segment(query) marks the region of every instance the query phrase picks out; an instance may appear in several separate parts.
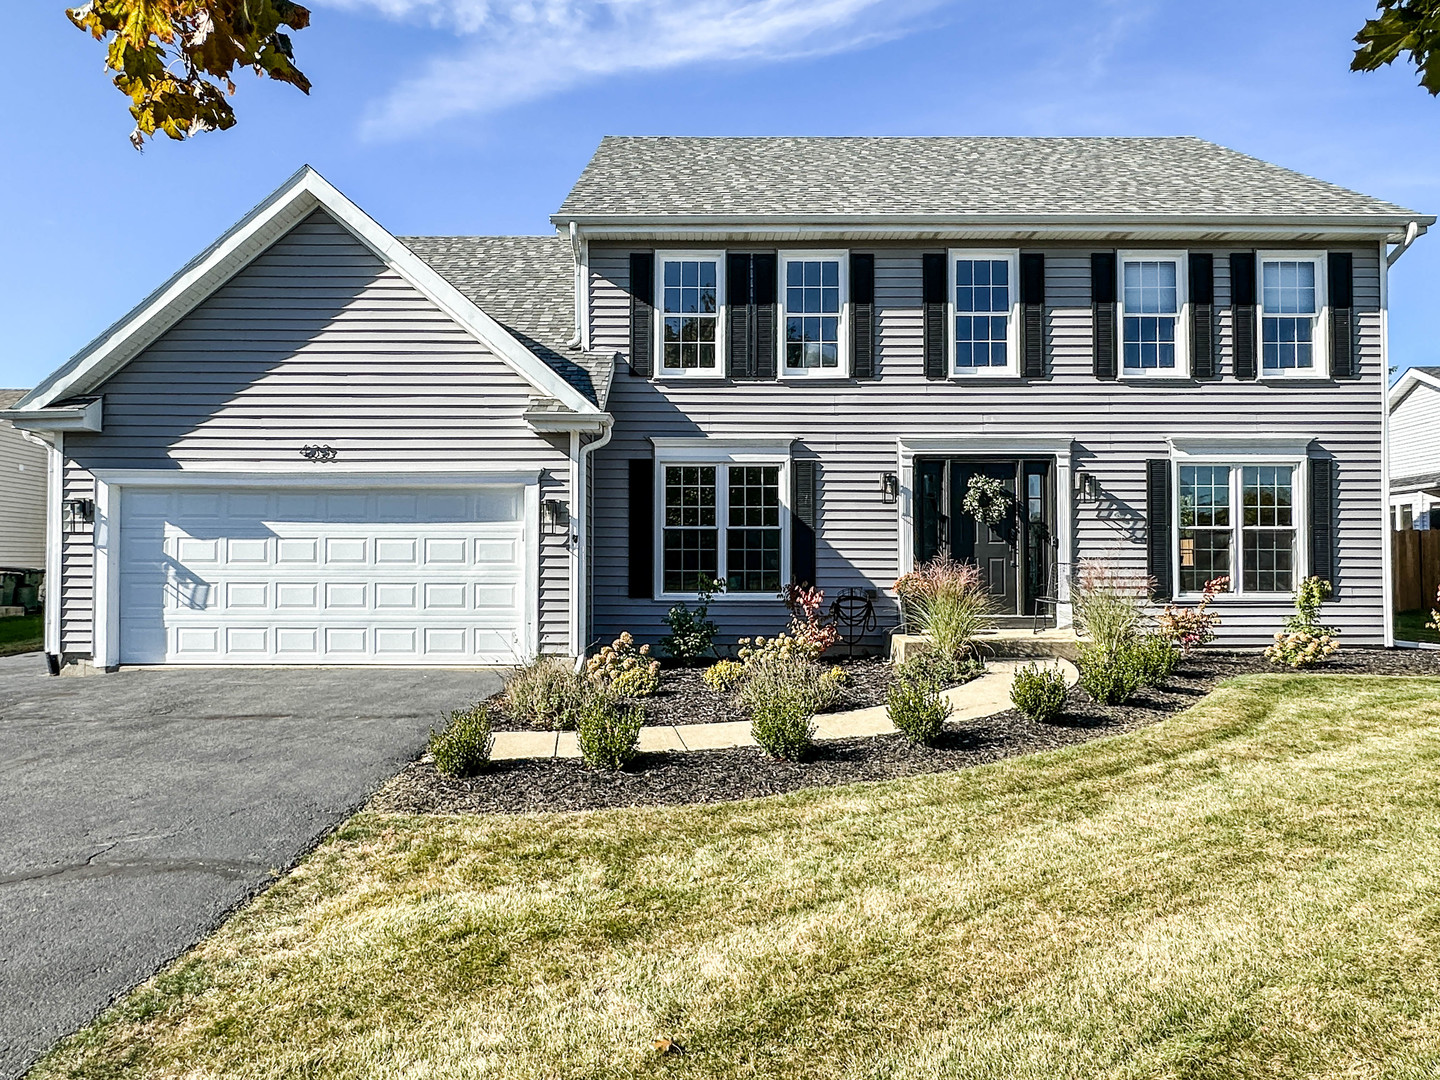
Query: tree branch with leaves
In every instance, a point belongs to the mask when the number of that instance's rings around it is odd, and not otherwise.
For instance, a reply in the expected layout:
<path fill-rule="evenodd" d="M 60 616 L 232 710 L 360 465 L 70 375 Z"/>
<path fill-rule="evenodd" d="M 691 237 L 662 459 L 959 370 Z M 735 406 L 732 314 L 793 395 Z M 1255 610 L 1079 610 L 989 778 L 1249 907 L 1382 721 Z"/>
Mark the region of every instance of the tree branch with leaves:
<path fill-rule="evenodd" d="M 1365 23 L 1354 39 L 1358 45 L 1351 66 L 1351 71 L 1375 71 L 1403 56 L 1408 56 L 1415 64 L 1420 74 L 1420 84 L 1433 95 L 1440 95 L 1440 0 L 1380 0 L 1377 6 L 1379 14 Z"/>
<path fill-rule="evenodd" d="M 132 101 L 130 111 L 136 125 L 129 138 L 138 150 L 158 131 L 177 141 L 204 131 L 229 129 L 237 122 L 228 98 L 236 89 L 231 77 L 237 68 L 250 67 L 257 75 L 293 85 L 308 95 L 310 82 L 294 63 L 290 37 L 282 29 L 300 30 L 309 25 L 310 11 L 290 0 L 94 0 L 66 12 L 71 22 L 107 44 L 106 69 L 114 72 L 113 84 Z"/>

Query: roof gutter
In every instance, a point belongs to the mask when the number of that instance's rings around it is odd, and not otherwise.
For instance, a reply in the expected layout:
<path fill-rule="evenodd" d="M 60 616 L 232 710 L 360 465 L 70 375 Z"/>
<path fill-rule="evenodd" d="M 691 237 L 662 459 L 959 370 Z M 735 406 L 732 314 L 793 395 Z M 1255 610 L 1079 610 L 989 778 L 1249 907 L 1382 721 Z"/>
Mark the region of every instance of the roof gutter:
<path fill-rule="evenodd" d="M 1417 238 L 1428 229 L 1417 220 L 1411 220 L 1406 227 L 1404 236 L 1396 248 L 1387 255 L 1387 266 L 1393 266 L 1405 253 Z M 1434 219 L 1430 219 L 1432 224 Z"/>
<path fill-rule="evenodd" d="M 41 409 L 16 408 L 7 410 L 0 410 L 0 420 L 8 421 L 21 431 L 33 432 L 84 431 L 98 432 L 102 430 L 103 418 L 102 398 L 97 397 L 87 402 L 67 407 L 49 407 Z"/>

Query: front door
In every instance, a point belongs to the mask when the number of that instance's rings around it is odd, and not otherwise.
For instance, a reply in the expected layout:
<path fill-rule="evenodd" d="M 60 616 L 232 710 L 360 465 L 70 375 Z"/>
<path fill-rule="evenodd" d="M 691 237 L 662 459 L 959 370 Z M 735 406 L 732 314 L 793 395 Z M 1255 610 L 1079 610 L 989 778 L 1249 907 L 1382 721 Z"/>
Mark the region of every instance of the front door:
<path fill-rule="evenodd" d="M 999 615 L 1019 615 L 1017 526 L 1013 516 L 994 524 L 981 523 L 963 509 L 963 504 L 973 477 L 984 476 L 998 480 L 1013 500 L 1017 493 L 1017 462 L 971 462 L 956 460 L 951 462 L 950 513 L 953 526 L 952 558 L 977 564 Z"/>

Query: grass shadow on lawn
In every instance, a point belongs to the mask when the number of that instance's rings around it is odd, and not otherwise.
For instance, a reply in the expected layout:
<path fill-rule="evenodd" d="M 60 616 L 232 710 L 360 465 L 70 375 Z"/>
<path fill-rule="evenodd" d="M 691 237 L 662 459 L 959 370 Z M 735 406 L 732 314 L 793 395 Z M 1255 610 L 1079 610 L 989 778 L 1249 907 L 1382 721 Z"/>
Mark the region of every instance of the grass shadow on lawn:
<path fill-rule="evenodd" d="M 829 1077 L 1425 1077 L 1440 1064 L 1440 880 L 1434 872 L 1440 803 L 1440 679 L 1262 675 L 1231 680 L 1192 710 L 1126 735 L 954 772 L 730 803 L 523 816 L 361 814 L 210 939 L 45 1060 L 36 1077 Z M 674 1037 L 687 1053 L 658 1057 L 650 1046 L 654 1036 Z"/>

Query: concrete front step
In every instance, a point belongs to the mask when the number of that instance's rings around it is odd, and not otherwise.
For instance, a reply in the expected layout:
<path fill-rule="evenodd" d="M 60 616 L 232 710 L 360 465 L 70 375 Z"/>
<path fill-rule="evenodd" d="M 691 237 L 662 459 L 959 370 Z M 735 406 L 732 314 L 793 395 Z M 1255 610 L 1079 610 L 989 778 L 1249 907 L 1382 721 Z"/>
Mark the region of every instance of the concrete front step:
<path fill-rule="evenodd" d="M 643 752 L 712 750 L 756 745 L 747 721 L 707 724 L 648 726 L 641 729 L 638 748 Z M 965 722 L 1010 709 L 1010 691 L 1015 671 L 1031 661 L 1014 659 L 992 661 L 983 676 L 943 692 L 952 707 L 951 722 Z M 497 732 L 491 760 L 547 758 L 575 758 L 582 757 L 575 732 Z M 896 732 L 884 705 L 843 712 L 822 714 L 815 717 L 816 739 L 820 741 L 878 736 Z M 1066 659 L 1041 660 L 1041 666 L 1055 666 L 1063 672 L 1068 686 L 1078 682 L 1078 670 Z"/>

